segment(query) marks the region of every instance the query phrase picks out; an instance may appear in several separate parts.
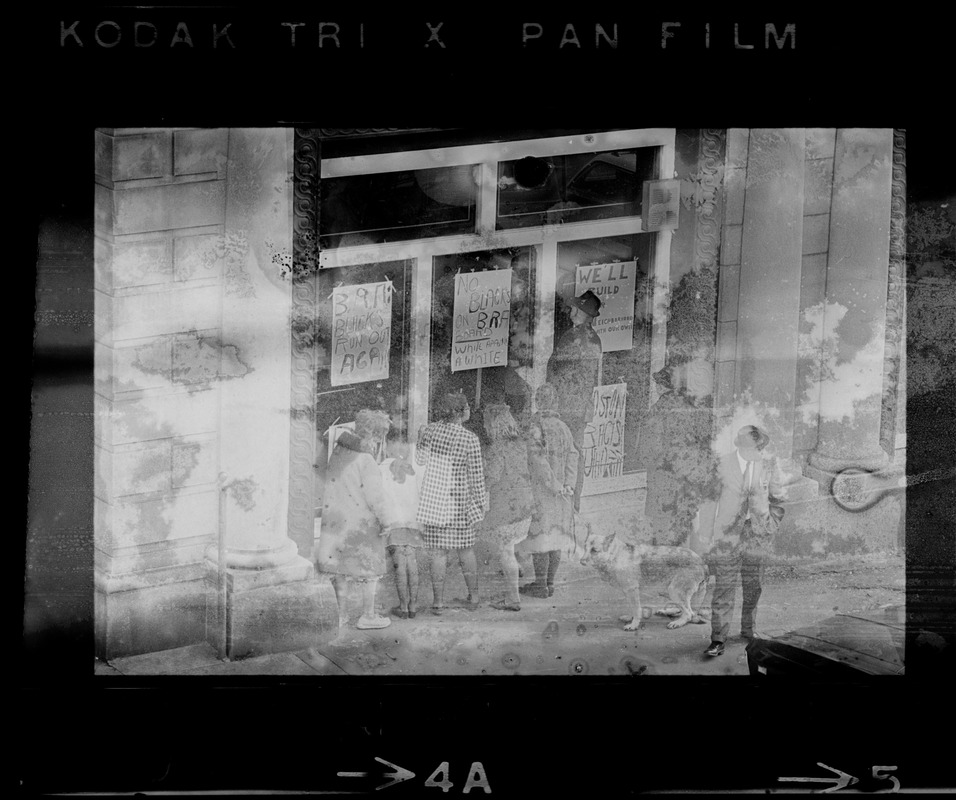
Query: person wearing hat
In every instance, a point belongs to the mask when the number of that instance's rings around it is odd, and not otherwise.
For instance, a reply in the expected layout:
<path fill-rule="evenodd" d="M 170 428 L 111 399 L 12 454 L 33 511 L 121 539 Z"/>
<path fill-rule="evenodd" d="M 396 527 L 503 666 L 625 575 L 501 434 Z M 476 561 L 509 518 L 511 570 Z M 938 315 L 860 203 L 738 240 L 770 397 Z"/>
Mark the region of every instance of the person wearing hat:
<path fill-rule="evenodd" d="M 552 385 L 557 393 L 556 409 L 570 430 L 577 450 L 581 454 L 574 495 L 574 505 L 578 508 L 584 475 L 583 462 L 583 441 L 585 428 L 590 421 L 593 389 L 600 384 L 600 371 L 602 351 L 601 341 L 592 324 L 594 319 L 600 315 L 601 300 L 593 291 L 587 290 L 579 296 L 571 298 L 568 302 L 572 327 L 563 334 L 557 342 L 547 370 L 547 382 Z"/>
<path fill-rule="evenodd" d="M 711 644 L 704 652 L 707 657 L 719 656 L 724 652 L 733 613 L 738 578 L 742 584 L 741 635 L 746 640 L 753 639 L 756 610 L 760 595 L 763 568 L 784 511 L 782 505 L 786 492 L 776 460 L 766 450 L 771 437 L 756 425 L 743 425 L 734 439 L 734 450 L 721 456 L 718 464 L 719 494 L 716 503 L 709 503 L 701 510 L 701 540 L 709 543 L 708 565 L 715 578 L 711 608 Z"/>
<path fill-rule="evenodd" d="M 340 629 L 348 625 L 349 589 L 353 583 L 362 586 L 362 614 L 355 626 L 360 629 L 379 629 L 390 625 L 389 618 L 378 615 L 375 610 L 377 584 L 386 572 L 384 531 L 401 523 L 397 513 L 387 501 L 380 469 L 374 455 L 390 427 L 389 416 L 382 411 L 362 408 L 355 416 L 354 431 L 344 431 L 338 437 L 328 463 L 328 474 L 321 529 L 315 561 L 317 572 L 330 576 L 338 603 Z"/>

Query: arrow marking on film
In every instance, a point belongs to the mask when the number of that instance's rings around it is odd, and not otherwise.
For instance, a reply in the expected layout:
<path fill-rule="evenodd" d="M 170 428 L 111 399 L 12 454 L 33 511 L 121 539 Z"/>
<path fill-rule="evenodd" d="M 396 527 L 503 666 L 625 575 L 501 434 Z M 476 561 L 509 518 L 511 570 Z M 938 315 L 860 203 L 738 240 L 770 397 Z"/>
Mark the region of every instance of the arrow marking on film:
<path fill-rule="evenodd" d="M 375 760 L 395 770 L 395 772 L 390 773 L 386 773 L 384 777 L 389 777 L 393 779 L 389 782 L 376 787 L 377 791 L 415 777 L 414 773 L 410 771 L 375 756 Z"/>
<path fill-rule="evenodd" d="M 415 773 L 377 757 L 374 759 L 396 771 L 389 773 L 385 773 L 384 777 L 392 779 L 388 782 L 376 787 L 376 790 L 380 790 L 415 777 Z M 372 773 L 366 772 L 337 772 L 338 777 L 367 777 Z"/>
<path fill-rule="evenodd" d="M 850 785 L 857 783 L 859 779 L 840 770 L 831 767 L 821 762 L 817 762 L 817 765 L 834 773 L 838 777 L 784 777 L 778 778 L 778 782 L 800 782 L 835 783 L 834 786 L 824 789 L 819 790 L 820 793 L 831 793 L 842 789 Z"/>

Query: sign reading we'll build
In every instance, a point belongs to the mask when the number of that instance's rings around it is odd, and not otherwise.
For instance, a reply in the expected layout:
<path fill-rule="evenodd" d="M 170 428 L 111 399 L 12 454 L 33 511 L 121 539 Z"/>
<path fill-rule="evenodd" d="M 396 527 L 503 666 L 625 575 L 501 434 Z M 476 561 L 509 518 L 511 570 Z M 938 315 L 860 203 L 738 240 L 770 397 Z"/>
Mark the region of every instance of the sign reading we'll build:
<path fill-rule="evenodd" d="M 390 281 L 338 287 L 332 293 L 332 325 L 331 386 L 337 386 L 386 379 L 389 374 L 389 356 L 392 315 L 392 285 Z"/>
<path fill-rule="evenodd" d="M 512 268 L 472 273 L 460 273 L 455 276 L 454 315 L 451 360 L 452 372 L 507 365 L 510 327 Z"/>
<path fill-rule="evenodd" d="M 581 266 L 576 267 L 576 297 L 590 289 L 601 301 L 600 313 L 592 322 L 592 327 L 601 339 L 603 353 L 631 349 L 633 340 L 634 314 L 634 302 L 637 268 L 637 261 L 630 261 Z"/>

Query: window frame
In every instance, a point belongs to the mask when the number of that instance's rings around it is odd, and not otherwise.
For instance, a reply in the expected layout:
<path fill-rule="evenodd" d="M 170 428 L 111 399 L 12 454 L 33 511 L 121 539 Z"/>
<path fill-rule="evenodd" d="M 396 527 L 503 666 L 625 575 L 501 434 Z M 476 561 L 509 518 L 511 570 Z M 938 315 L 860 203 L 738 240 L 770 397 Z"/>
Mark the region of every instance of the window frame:
<path fill-rule="evenodd" d="M 579 133 L 567 136 L 499 141 L 489 143 L 321 159 L 319 179 L 462 165 L 479 165 L 475 232 L 464 234 L 333 248 L 319 252 L 319 270 L 384 261 L 410 260 L 412 275 L 412 322 L 409 382 L 409 431 L 427 422 L 430 363 L 431 301 L 434 256 L 515 247 L 532 247 L 536 251 L 533 379 L 536 386 L 545 380 L 547 362 L 553 349 L 555 283 L 557 276 L 557 249 L 561 242 L 645 233 L 641 216 L 633 216 L 496 230 L 498 163 L 530 156 L 546 157 L 647 147 L 656 147 L 656 178 L 674 177 L 676 128 L 647 128 Z M 665 313 L 669 289 L 671 230 L 653 232 L 649 277 L 653 282 L 650 375 L 664 367 L 666 332 Z M 626 473 L 628 489 L 643 485 L 644 472 Z M 657 400 L 658 388 L 649 375 L 649 403 Z"/>

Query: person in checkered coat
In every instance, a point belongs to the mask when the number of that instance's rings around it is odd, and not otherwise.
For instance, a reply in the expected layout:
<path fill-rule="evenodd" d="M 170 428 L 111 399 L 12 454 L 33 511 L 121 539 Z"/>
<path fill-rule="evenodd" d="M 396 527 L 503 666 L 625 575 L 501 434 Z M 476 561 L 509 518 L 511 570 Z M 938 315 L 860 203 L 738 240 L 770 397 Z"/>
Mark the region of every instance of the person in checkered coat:
<path fill-rule="evenodd" d="M 483 519 L 488 507 L 488 494 L 485 486 L 481 448 L 477 436 L 463 427 L 462 423 L 470 418 L 470 407 L 462 394 L 449 394 L 443 398 L 437 412 L 437 421 L 426 426 L 419 433 L 415 457 L 416 463 L 424 467 L 419 499 L 418 520 L 423 525 L 422 538 L 430 559 L 434 595 L 432 613 L 440 615 L 444 608 L 444 586 L 448 555 L 452 551 L 456 552 L 469 595 L 461 604 L 470 609 L 477 608 L 479 603 L 477 582 L 478 578 L 477 558 L 474 550 L 477 523 Z"/>

